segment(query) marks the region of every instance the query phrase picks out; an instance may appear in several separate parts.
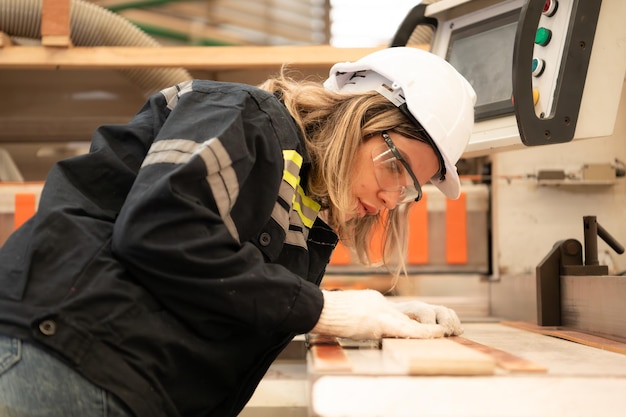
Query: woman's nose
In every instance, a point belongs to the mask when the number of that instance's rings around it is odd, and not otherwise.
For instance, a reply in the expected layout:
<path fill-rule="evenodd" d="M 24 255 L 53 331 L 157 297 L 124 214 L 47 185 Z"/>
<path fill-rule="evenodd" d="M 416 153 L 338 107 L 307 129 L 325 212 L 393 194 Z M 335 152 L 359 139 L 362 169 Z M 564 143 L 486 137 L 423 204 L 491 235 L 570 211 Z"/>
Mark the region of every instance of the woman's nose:
<path fill-rule="evenodd" d="M 386 208 L 390 210 L 395 208 L 398 204 L 400 197 L 400 191 L 392 191 L 380 190 L 378 194 L 379 199 L 383 202 L 383 204 Z"/>

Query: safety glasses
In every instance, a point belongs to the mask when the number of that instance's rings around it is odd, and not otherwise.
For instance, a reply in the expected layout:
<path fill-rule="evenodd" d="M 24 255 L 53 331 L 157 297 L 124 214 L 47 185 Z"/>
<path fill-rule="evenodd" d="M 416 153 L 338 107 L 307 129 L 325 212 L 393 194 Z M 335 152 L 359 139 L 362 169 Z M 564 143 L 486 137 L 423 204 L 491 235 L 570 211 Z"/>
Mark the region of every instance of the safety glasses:
<path fill-rule="evenodd" d="M 399 192 L 399 199 L 398 204 L 407 203 L 411 201 L 419 201 L 422 197 L 422 189 L 417 179 L 409 165 L 398 150 L 386 131 L 382 131 L 382 136 L 386 143 L 374 147 L 372 151 L 372 157 L 376 179 L 380 188 L 386 191 L 395 192 Z"/>

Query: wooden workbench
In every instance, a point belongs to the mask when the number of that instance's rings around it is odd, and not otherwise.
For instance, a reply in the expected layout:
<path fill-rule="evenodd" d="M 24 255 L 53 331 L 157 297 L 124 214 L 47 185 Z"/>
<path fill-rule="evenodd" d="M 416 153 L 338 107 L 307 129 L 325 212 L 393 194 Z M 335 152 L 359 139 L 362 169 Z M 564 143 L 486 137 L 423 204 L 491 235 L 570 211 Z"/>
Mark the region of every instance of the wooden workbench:
<path fill-rule="evenodd" d="M 626 355 L 524 330 L 494 322 L 465 324 L 464 338 L 502 352 L 506 352 L 545 368 L 514 372 L 498 368 L 492 375 L 460 376 L 412 376 L 398 371 L 397 363 L 384 363 L 389 360 L 383 350 L 367 349 L 343 349 L 352 366 L 352 371 L 312 371 L 310 350 L 306 364 L 294 362 L 278 364 L 263 381 L 242 416 L 265 416 L 285 410 L 289 416 L 344 417 L 433 417 L 437 416 L 462 417 L 622 417 L 626 408 Z"/>

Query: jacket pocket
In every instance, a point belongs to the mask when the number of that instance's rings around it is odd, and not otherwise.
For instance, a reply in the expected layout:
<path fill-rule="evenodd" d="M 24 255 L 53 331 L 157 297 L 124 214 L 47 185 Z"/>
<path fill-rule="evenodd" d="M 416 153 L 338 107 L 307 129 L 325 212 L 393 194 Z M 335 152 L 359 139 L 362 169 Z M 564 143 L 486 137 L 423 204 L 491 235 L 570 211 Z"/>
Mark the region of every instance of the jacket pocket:
<path fill-rule="evenodd" d="M 21 357 L 21 340 L 16 338 L 9 337 L 0 335 L 0 376 L 20 361 Z"/>
<path fill-rule="evenodd" d="M 252 241 L 252 242 L 263 254 L 267 262 L 275 262 L 282 250 L 285 240 L 285 232 L 272 218 L 266 225 Z"/>

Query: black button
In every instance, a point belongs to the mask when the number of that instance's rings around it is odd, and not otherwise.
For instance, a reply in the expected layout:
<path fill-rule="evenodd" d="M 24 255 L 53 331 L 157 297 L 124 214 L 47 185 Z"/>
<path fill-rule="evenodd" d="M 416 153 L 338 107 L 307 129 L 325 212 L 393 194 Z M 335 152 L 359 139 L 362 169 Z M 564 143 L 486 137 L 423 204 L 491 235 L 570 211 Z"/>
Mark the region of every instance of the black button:
<path fill-rule="evenodd" d="M 41 333 L 47 336 L 51 336 L 55 334 L 56 332 L 56 325 L 55 321 L 51 320 L 43 320 L 39 325 L 39 329 Z"/>
<path fill-rule="evenodd" d="M 259 241 L 262 246 L 267 246 L 269 245 L 271 241 L 271 237 L 269 233 L 265 232 L 259 236 Z"/>

